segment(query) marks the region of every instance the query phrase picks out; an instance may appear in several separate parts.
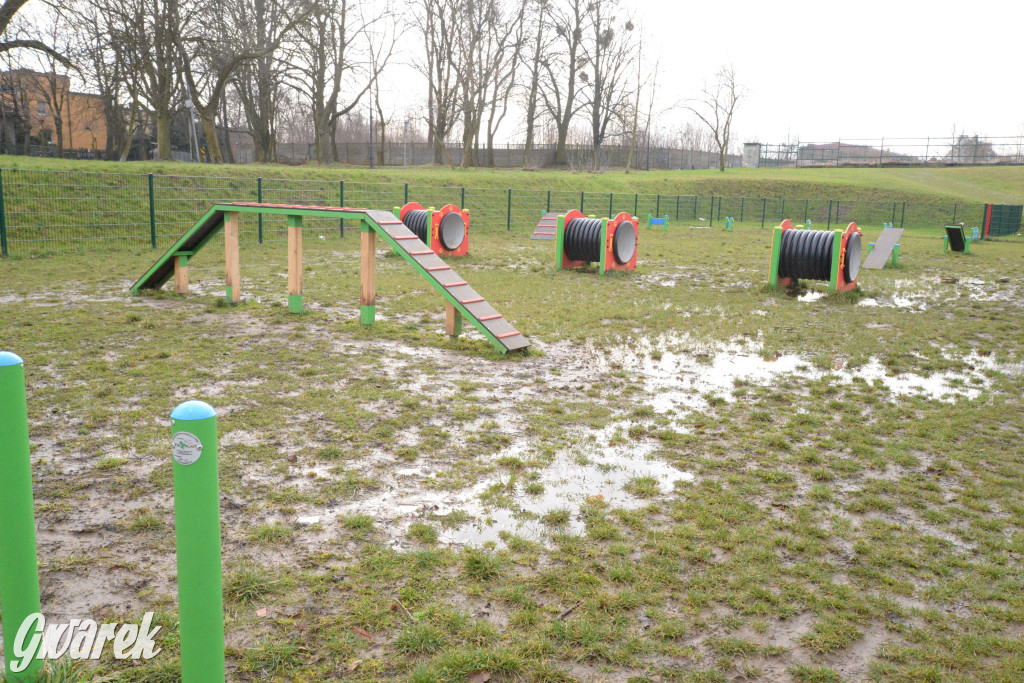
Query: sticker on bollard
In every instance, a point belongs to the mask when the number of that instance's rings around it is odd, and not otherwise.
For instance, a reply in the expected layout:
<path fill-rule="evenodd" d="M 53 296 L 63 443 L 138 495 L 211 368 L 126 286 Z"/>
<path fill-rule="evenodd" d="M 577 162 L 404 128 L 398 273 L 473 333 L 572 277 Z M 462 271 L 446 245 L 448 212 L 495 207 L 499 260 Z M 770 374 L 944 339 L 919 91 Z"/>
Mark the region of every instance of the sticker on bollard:
<path fill-rule="evenodd" d="M 203 446 L 199 438 L 193 434 L 184 431 L 176 433 L 172 439 L 172 454 L 175 461 L 180 465 L 187 466 L 196 462 L 201 457 Z"/>

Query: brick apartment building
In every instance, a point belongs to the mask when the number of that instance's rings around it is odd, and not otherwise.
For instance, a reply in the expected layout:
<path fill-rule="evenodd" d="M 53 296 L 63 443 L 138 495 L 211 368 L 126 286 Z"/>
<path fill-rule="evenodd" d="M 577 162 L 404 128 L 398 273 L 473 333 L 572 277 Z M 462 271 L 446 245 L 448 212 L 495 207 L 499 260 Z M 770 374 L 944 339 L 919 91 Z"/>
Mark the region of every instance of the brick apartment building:
<path fill-rule="evenodd" d="M 107 134 L 102 99 L 97 95 L 72 91 L 68 76 L 41 73 L 25 69 L 0 72 L 0 150 L 7 152 L 20 152 L 29 146 L 39 146 L 56 150 L 58 139 L 56 122 L 57 116 L 63 123 L 63 150 L 77 151 L 80 155 L 98 157 L 107 147 Z"/>

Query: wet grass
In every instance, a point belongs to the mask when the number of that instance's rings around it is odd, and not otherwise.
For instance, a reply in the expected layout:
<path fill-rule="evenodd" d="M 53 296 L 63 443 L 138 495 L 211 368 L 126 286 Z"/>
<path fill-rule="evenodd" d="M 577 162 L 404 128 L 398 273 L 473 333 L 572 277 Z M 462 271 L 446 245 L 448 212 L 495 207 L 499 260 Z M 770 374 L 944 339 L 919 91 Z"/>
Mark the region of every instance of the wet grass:
<path fill-rule="evenodd" d="M 472 255 L 454 267 L 540 347 L 525 357 L 501 358 L 477 335 L 446 339 L 439 299 L 396 259 L 378 258 L 379 323 L 369 331 L 358 324 L 358 254 L 355 241 L 313 240 L 307 245 L 306 314 L 291 317 L 285 310 L 284 249 L 276 244 L 242 249 L 244 305 L 220 306 L 222 266 L 215 248 L 193 261 L 194 296 L 124 297 L 131 280 L 155 257 L 151 252 L 119 253 L 88 269 L 77 256 L 0 262 L 2 345 L 26 357 L 37 508 L 45 579 L 54 605 L 73 598 L 78 586 L 114 584 L 115 600 L 175 613 L 174 545 L 167 415 L 179 401 L 200 396 L 219 408 L 229 662 L 232 679 L 463 681 L 484 672 L 497 681 L 776 681 L 1014 681 L 1024 675 L 1024 498 L 1021 493 L 1024 378 L 1010 366 L 1021 361 L 1021 302 L 1018 276 L 1024 244 L 985 242 L 969 257 L 942 254 L 939 239 L 906 235 L 899 269 L 864 273 L 861 293 L 803 302 L 765 288 L 768 232 L 742 225 L 733 233 L 683 228 L 642 234 L 639 271 L 608 276 L 551 270 L 552 244 L 475 235 Z M 893 396 L 881 382 L 796 373 L 766 384 L 740 379 L 689 409 L 656 410 L 648 384 L 610 351 L 626 347 L 654 363 L 683 352 L 709 371 L 718 345 L 745 339 L 766 359 L 796 353 L 809 368 L 855 373 L 873 359 L 892 372 L 964 372 L 973 357 L 994 359 L 974 399 Z M 696 475 L 667 487 L 650 474 L 625 479 L 631 506 L 580 491 L 582 502 L 530 514 L 529 503 L 550 493 L 553 462 L 600 463 L 602 450 L 618 446 Z M 411 479 L 418 485 L 408 498 L 480 488 L 473 509 L 420 507 L 412 521 L 371 503 Z M 97 672 L 125 680 L 173 680 L 177 631 L 166 629 L 164 655 L 140 667 L 103 660 Z M 485 540 L 463 547 L 445 540 L 476 522 Z M 593 353 L 603 368 L 586 374 L 559 363 Z M 63 540 L 106 529 L 93 510 L 114 522 L 93 547 Z M 540 538 L 503 526 L 502 513 L 537 526 Z M 903 294 L 918 297 L 912 309 L 893 305 Z M 308 513 L 322 518 L 316 525 L 297 523 Z"/>

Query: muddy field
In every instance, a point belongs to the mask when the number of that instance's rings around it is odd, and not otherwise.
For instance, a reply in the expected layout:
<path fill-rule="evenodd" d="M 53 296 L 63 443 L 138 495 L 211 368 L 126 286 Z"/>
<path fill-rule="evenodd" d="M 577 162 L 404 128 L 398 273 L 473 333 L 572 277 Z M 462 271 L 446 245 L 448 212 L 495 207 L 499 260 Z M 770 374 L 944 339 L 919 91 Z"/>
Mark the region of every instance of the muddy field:
<path fill-rule="evenodd" d="M 905 237 L 898 269 L 862 272 L 860 292 L 828 296 L 821 282 L 791 293 L 766 290 L 768 232 L 676 229 L 642 235 L 638 272 L 606 276 L 551 270 L 551 245 L 498 234 L 474 236 L 472 256 L 454 266 L 534 343 L 528 354 L 501 358 L 471 327 L 460 341 L 444 338 L 442 302 L 397 259 L 379 252 L 377 325 L 359 326 L 357 241 L 307 237 L 305 314 L 287 314 L 283 247 L 280 243 L 243 249 L 243 305 L 222 305 L 223 265 L 215 249 L 194 261 L 192 296 L 127 296 L 127 288 L 155 255 L 121 252 L 101 260 L 74 255 L 0 262 L 0 347 L 26 358 L 44 613 L 54 619 L 138 620 L 145 611 L 159 612 L 164 653 L 143 666 L 111 661 L 74 668 L 63 680 L 175 680 L 177 667 L 176 592 L 169 412 L 181 400 L 203 399 L 218 409 L 229 677 L 233 680 L 752 681 L 1024 680 L 1024 493 L 1020 271 L 1024 250 L 1021 242 L 982 242 L 971 256 L 943 255 L 938 237 Z"/>

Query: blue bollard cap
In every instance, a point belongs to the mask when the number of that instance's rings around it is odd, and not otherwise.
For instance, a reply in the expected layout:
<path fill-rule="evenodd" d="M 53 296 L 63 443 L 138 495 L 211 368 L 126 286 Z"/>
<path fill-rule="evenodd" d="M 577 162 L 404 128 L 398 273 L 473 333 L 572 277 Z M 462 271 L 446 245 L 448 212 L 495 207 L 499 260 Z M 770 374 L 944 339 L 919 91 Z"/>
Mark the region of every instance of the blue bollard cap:
<path fill-rule="evenodd" d="M 175 420 L 193 421 L 206 419 L 216 417 L 216 412 L 214 408 L 205 402 L 196 400 L 191 400 L 178 405 L 172 412 L 170 417 Z"/>
<path fill-rule="evenodd" d="M 11 352 L 0 351 L 0 367 L 3 367 L 17 365 L 23 365 L 24 361 L 21 357 Z"/>

